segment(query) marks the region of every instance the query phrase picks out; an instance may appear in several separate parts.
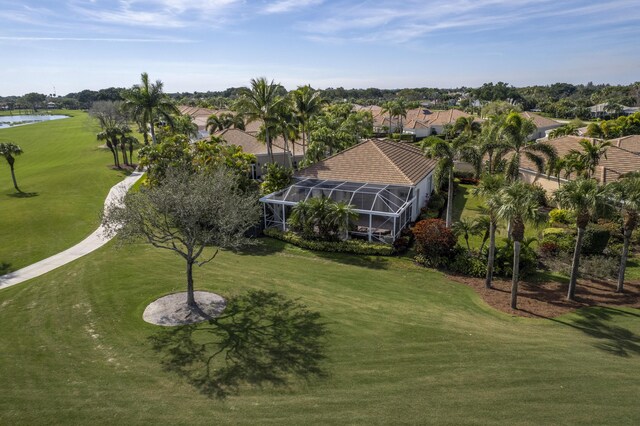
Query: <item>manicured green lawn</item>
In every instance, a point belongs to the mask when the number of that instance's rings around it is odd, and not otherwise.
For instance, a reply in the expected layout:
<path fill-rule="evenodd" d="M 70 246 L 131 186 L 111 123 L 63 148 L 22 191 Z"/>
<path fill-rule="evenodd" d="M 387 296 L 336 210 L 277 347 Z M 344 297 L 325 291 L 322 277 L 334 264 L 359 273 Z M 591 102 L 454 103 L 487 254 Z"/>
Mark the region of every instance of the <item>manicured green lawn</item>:
<path fill-rule="evenodd" d="M 82 259 L 32 281 L 0 291 L 0 342 L 2 389 L 0 424 L 407 424 L 639 424 L 638 398 L 640 383 L 640 311 L 631 309 L 590 309 L 555 320 L 517 318 L 491 310 L 470 288 L 447 281 L 441 274 L 417 267 L 403 259 L 314 254 L 267 239 L 266 245 L 250 254 L 221 253 L 211 264 L 196 270 L 196 288 L 212 290 L 226 296 L 252 289 L 274 290 L 298 299 L 321 314 L 330 331 L 327 341 L 326 378 L 292 383 L 285 389 L 240 389 L 239 395 L 223 400 L 206 398 L 177 374 L 162 370 L 160 354 L 152 351 L 148 338 L 160 329 L 143 322 L 140 316 L 148 303 L 167 293 L 183 290 L 183 265 L 176 255 L 141 246 L 118 249 L 112 243 Z"/>
<path fill-rule="evenodd" d="M 19 145 L 25 153 L 16 158 L 15 169 L 19 186 L 28 196 L 18 197 L 12 184 L 9 168 L 4 158 L 0 158 L 0 228 L 1 232 L 0 265 L 5 264 L 1 272 L 18 269 L 65 249 L 80 241 L 94 230 L 98 224 L 100 211 L 109 188 L 124 177 L 124 173 L 111 169 L 112 156 L 107 150 L 99 148 L 100 143 L 96 141 L 97 126 L 83 111 L 61 111 L 74 116 L 70 118 L 4 129 L 0 129 L 0 141 L 10 141 Z"/>
<path fill-rule="evenodd" d="M 474 185 L 460 184 L 454 196 L 453 211 L 453 218 L 454 222 L 458 221 L 462 218 L 474 218 L 482 214 L 483 199 L 473 196 L 472 192 Z M 525 229 L 525 238 L 539 238 L 544 225 L 538 226 L 527 225 Z M 506 223 L 500 223 L 497 235 L 497 240 L 499 244 L 507 235 L 507 230 Z M 482 241 L 482 236 L 470 236 L 469 243 L 472 248 L 480 248 Z M 461 235 L 458 240 L 461 245 L 466 246 L 464 239 Z M 537 244 L 535 241 L 531 246 L 535 248 Z"/>

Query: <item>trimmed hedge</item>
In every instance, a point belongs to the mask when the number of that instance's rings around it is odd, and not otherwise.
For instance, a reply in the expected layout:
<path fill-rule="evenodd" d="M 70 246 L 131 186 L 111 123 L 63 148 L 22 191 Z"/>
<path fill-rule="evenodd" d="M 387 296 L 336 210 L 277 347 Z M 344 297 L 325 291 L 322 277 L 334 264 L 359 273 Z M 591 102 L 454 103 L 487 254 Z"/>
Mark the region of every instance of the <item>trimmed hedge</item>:
<path fill-rule="evenodd" d="M 390 256 L 394 254 L 394 248 L 390 245 L 359 240 L 350 240 L 334 242 L 328 241 L 308 240 L 293 232 L 284 232 L 272 228 L 264 230 L 264 234 L 269 237 L 290 243 L 299 247 L 311 250 L 327 252 L 342 253 L 347 253 L 367 255 Z"/>

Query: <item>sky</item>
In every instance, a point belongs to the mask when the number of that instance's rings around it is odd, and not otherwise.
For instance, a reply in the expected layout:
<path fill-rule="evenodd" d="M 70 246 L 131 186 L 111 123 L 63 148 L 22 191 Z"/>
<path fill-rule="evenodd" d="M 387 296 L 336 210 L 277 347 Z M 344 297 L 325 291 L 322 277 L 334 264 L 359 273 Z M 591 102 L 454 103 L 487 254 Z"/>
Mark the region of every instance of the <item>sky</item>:
<path fill-rule="evenodd" d="M 29 92 L 65 94 L 82 90 L 136 85 L 142 72 L 148 72 L 152 80 L 163 80 L 165 92 L 208 91 L 248 85 L 251 78 L 265 76 L 291 89 L 307 83 L 316 88 L 476 87 L 491 81 L 503 81 L 518 86 L 559 82 L 628 84 L 640 80 L 640 0 L 379 0 L 375 1 L 313 0 L 0 0 L 0 96 L 19 95 Z"/>

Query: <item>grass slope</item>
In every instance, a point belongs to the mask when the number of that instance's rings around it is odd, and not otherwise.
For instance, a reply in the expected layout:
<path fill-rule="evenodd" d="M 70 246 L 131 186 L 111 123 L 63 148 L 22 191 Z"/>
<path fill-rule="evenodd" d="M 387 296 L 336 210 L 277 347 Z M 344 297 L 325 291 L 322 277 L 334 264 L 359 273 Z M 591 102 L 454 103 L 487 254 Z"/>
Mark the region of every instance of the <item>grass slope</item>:
<path fill-rule="evenodd" d="M 19 145 L 25 153 L 16 158 L 15 169 L 19 186 L 26 193 L 32 193 L 30 197 L 17 197 L 12 184 L 9 168 L 5 160 L 0 158 L 0 228 L 2 234 L 0 248 L 0 264 L 10 264 L 1 272 L 18 269 L 63 250 L 80 241 L 94 230 L 98 224 L 100 210 L 109 188 L 123 178 L 123 173 L 110 169 L 112 156 L 107 150 L 99 148 L 99 144 L 96 140 L 97 127 L 88 117 L 86 113 L 76 111 L 66 112 L 71 118 L 33 124 L 0 130 L 0 141 L 10 141 Z"/>
<path fill-rule="evenodd" d="M 286 389 L 242 389 L 239 395 L 222 400 L 206 398 L 177 375 L 162 370 L 160 355 L 152 351 L 148 339 L 158 329 L 140 320 L 145 306 L 159 296 L 184 289 L 183 265 L 176 255 L 141 246 L 116 250 L 112 243 L 84 258 L 37 279 L 0 292 L 0 375 L 3 379 L 3 396 L 0 400 L 0 424 L 94 423 L 163 424 L 396 424 L 409 423 L 462 424 L 560 424 L 575 423 L 639 424 L 637 397 L 640 387 L 640 312 L 636 310 L 593 309 L 555 320 L 514 318 L 490 309 L 467 287 L 446 281 L 441 274 L 417 267 L 402 259 L 314 254 L 270 240 L 252 254 L 220 253 L 214 262 L 196 271 L 196 288 L 214 291 L 226 296 L 253 288 L 275 290 L 296 298 L 321 313 L 331 332 L 328 341 L 327 378 L 306 383 L 293 383 Z"/>

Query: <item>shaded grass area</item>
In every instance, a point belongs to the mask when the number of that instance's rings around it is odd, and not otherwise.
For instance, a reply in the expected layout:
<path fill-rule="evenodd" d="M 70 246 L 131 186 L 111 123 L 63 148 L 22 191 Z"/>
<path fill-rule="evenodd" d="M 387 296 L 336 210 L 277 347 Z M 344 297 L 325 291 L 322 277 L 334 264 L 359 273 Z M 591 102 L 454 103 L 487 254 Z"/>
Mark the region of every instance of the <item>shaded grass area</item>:
<path fill-rule="evenodd" d="M 0 352 L 4 356 L 0 368 L 4 391 L 0 403 L 0 424 L 90 423 L 237 424 L 387 424 L 410 423 L 462 424 L 518 424 L 583 423 L 638 424 L 637 396 L 640 391 L 639 310 L 627 309 L 588 309 L 553 320 L 515 318 L 488 308 L 470 288 L 447 281 L 442 275 L 397 258 L 385 258 L 384 267 L 378 267 L 375 259 L 345 255 L 323 256 L 268 239 L 263 246 L 242 254 L 221 252 L 213 263 L 195 271 L 196 289 L 213 291 L 226 297 L 257 289 L 278 292 L 320 313 L 329 333 L 325 346 L 327 358 L 321 365 L 327 377 L 290 381 L 284 388 L 239 386 L 238 394 L 223 400 L 208 398 L 181 376 L 162 368 L 163 357 L 154 351 L 149 340 L 160 328 L 142 322 L 141 315 L 148 303 L 165 294 L 184 290 L 183 265 L 177 256 L 140 245 L 117 250 L 112 243 L 82 259 L 32 281 L 0 292 Z"/>
<path fill-rule="evenodd" d="M 24 154 L 16 158 L 15 168 L 17 180 L 24 194 L 15 194 L 8 166 L 3 158 L 0 162 L 0 228 L 2 232 L 2 243 L 0 247 L 0 264 L 9 264 L 5 271 L 18 269 L 68 248 L 91 233 L 99 223 L 99 214 L 109 188 L 125 176 L 125 172 L 111 169 L 112 156 L 108 150 L 100 147 L 96 138 L 99 128 L 83 111 L 54 111 L 73 115 L 69 118 L 4 129 L 0 129 L 0 141 L 11 141 L 23 148 Z"/>
<path fill-rule="evenodd" d="M 464 218 L 468 218 L 472 219 L 483 214 L 482 211 L 483 201 L 481 198 L 473 196 L 472 192 L 474 185 L 459 184 L 458 189 L 454 195 L 453 210 L 453 214 L 454 222 L 459 221 Z M 525 238 L 535 238 L 540 239 L 542 231 L 545 227 L 545 224 L 537 226 L 527 225 L 525 228 Z M 506 223 L 500 223 L 497 235 L 497 241 L 500 245 L 503 239 L 507 237 L 507 227 Z M 469 242 L 472 249 L 479 249 L 482 243 L 482 236 L 470 236 Z M 459 244 L 466 247 L 466 244 L 463 237 L 459 235 Z M 533 242 L 531 247 L 537 247 L 537 242 Z"/>

